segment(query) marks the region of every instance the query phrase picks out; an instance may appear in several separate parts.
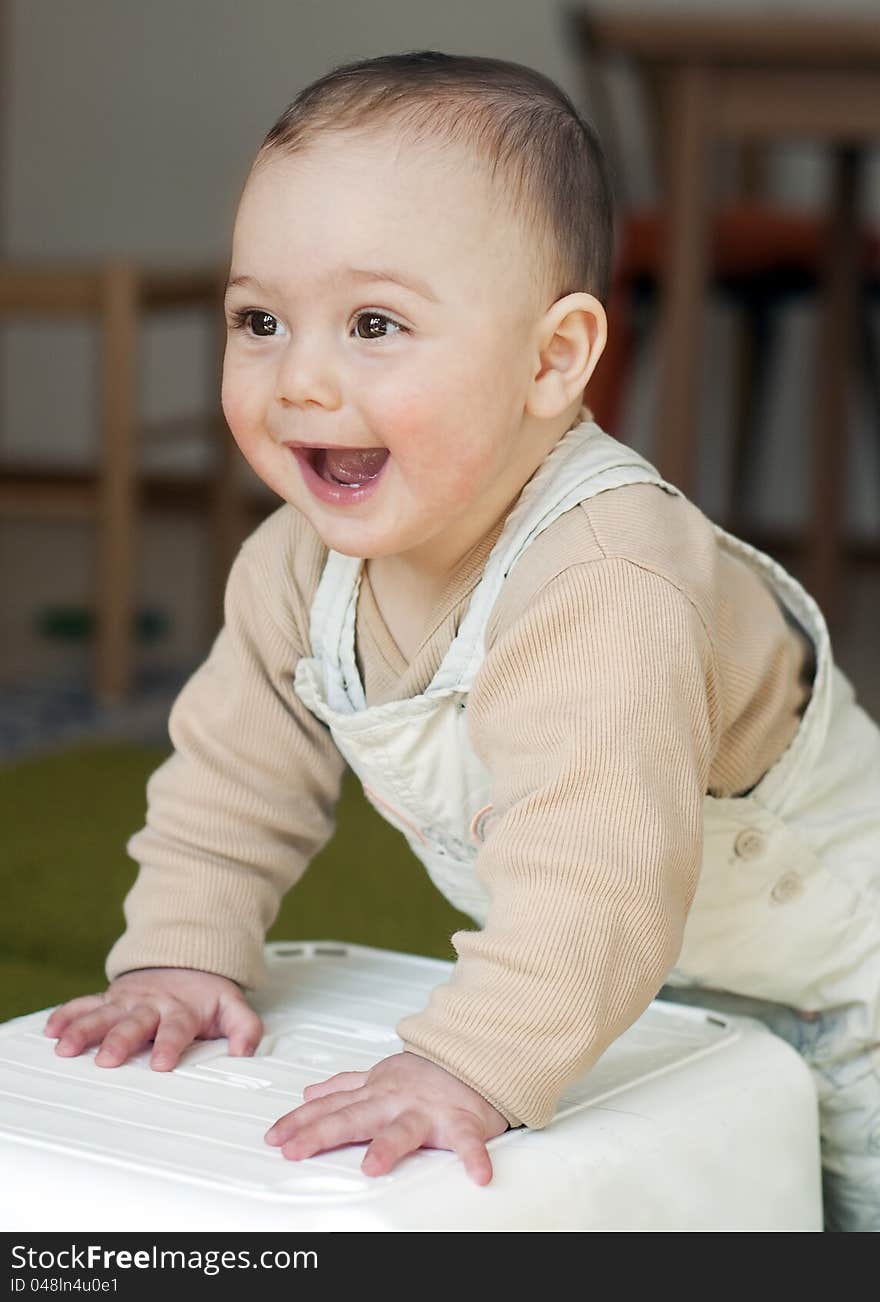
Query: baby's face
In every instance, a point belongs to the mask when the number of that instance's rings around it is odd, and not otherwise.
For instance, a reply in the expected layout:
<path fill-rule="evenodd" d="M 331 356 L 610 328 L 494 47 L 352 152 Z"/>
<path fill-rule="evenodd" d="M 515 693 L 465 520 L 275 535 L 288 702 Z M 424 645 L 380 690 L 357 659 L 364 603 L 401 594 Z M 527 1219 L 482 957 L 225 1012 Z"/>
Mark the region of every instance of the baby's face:
<path fill-rule="evenodd" d="M 441 579 L 507 509 L 557 438 L 524 411 L 525 394 L 538 365 L 536 325 L 542 310 L 530 273 L 532 253 L 519 223 L 494 203 L 489 179 L 464 151 L 399 145 L 391 135 L 328 135 L 299 155 L 275 156 L 255 169 L 245 188 L 235 225 L 231 279 L 248 278 L 227 292 L 228 333 L 222 400 L 228 423 L 244 455 L 266 484 L 307 516 L 327 546 L 350 556 L 404 556 L 416 573 Z M 297 442 L 323 447 L 388 450 L 380 476 L 360 490 L 325 483 L 315 471 L 329 473 L 326 456 L 293 448 Z"/>

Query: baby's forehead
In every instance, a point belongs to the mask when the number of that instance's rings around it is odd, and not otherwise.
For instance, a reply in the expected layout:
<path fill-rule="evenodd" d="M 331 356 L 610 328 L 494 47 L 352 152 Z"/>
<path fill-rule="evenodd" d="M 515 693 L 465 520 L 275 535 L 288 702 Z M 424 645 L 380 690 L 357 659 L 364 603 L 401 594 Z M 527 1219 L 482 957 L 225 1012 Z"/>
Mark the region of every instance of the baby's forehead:
<path fill-rule="evenodd" d="M 454 202 L 478 210 L 493 210 L 503 202 L 508 187 L 489 162 L 474 148 L 462 142 L 437 135 L 413 138 L 404 132 L 388 128 L 352 129 L 324 131 L 292 150 L 277 147 L 262 151 L 255 161 L 252 176 L 268 168 L 278 172 L 292 185 L 305 188 L 320 182 L 330 182 L 359 184 L 373 176 L 377 184 L 365 198 L 382 196 L 378 185 L 391 183 L 396 191 L 410 190 L 422 194 L 426 186 L 438 185 L 432 196 L 435 205 L 441 208 Z"/>
<path fill-rule="evenodd" d="M 254 164 L 250 183 L 264 182 L 285 192 L 291 203 L 306 212 L 313 201 L 340 218 L 319 226 L 315 236 L 323 244 L 332 239 L 342 262 L 348 245 L 358 246 L 367 227 L 375 232 L 377 249 L 393 261 L 397 241 L 404 233 L 408 247 L 423 251 L 427 260 L 443 265 L 469 249 L 477 271 L 484 265 L 496 275 L 502 262 L 508 284 L 534 288 L 542 273 L 535 267 L 539 252 L 531 226 L 505 177 L 472 147 L 455 140 L 431 136 L 414 139 L 399 131 L 389 129 L 326 131 L 292 151 L 279 148 L 263 152 Z"/>

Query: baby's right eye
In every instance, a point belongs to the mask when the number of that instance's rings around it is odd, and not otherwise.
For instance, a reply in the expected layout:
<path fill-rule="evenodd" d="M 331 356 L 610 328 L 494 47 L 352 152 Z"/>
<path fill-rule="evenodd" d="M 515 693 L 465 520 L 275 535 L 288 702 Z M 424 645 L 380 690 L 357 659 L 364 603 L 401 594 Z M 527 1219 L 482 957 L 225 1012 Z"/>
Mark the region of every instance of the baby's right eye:
<path fill-rule="evenodd" d="M 261 310 L 249 309 L 233 312 L 232 329 L 241 329 L 249 325 L 251 333 L 256 337 L 261 338 L 271 337 L 276 333 L 277 321 L 272 315 Z"/>

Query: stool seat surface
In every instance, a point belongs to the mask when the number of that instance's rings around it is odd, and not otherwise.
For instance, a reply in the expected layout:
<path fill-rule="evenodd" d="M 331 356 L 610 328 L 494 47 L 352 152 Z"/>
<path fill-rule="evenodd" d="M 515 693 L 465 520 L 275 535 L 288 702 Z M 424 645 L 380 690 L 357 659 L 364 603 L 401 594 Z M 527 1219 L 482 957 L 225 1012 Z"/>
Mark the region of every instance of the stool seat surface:
<path fill-rule="evenodd" d="M 61 1060 L 43 1031 L 45 1010 L 0 1025 L 0 1159 L 7 1174 L 0 1197 L 0 1224 L 6 1230 L 677 1230 L 817 1230 L 821 1228 L 816 1101 L 809 1073 L 797 1054 L 754 1021 L 657 1001 L 565 1095 L 554 1123 L 540 1131 L 513 1130 L 490 1143 L 495 1179 L 484 1189 L 471 1184 L 455 1154 L 421 1149 L 378 1180 L 359 1171 L 365 1145 L 350 1145 L 299 1163 L 287 1161 L 261 1138 L 272 1121 L 301 1102 L 303 1087 L 341 1070 L 363 1070 L 402 1047 L 394 1029 L 401 1016 L 425 1006 L 430 990 L 449 975 L 451 963 L 335 942 L 289 942 L 266 946 L 270 980 L 251 1000 L 265 1022 L 265 1036 L 254 1058 L 231 1058 L 224 1040 L 198 1042 L 171 1073 L 152 1072 L 146 1051 L 118 1069 L 96 1068 L 93 1052 Z"/>

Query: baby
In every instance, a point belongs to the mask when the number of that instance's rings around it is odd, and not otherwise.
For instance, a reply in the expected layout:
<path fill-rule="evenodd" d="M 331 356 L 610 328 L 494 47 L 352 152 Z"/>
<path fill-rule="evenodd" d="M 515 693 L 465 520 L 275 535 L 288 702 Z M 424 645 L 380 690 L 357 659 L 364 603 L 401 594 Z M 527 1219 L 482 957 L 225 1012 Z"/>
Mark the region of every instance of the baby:
<path fill-rule="evenodd" d="M 108 989 L 57 1008 L 46 1026 L 61 1056 L 98 1046 L 96 1064 L 113 1068 L 152 1041 L 151 1066 L 170 1071 L 193 1039 L 227 1036 L 230 1054 L 253 1054 L 263 1027 L 243 994 L 263 979 L 262 944 L 283 895 L 331 836 L 342 774 L 349 764 L 375 807 L 402 833 L 441 891 L 477 924 L 451 938 L 458 957 L 450 979 L 398 1027 L 403 1052 L 315 1085 L 266 1135 L 291 1160 L 350 1142 L 369 1141 L 362 1170 L 379 1176 L 420 1145 L 454 1149 L 477 1184 L 492 1178 L 487 1142 L 511 1126 L 549 1123 L 562 1093 L 661 994 L 757 1014 L 804 1053 L 820 1095 L 828 1227 L 880 1230 L 880 735 L 833 662 L 825 622 L 811 597 L 771 559 L 716 527 L 640 456 L 599 429 L 582 403 L 605 340 L 612 223 L 608 179 L 596 136 L 553 82 L 518 64 L 425 51 L 338 67 L 302 92 L 267 135 L 245 185 L 233 233 L 223 407 L 242 454 L 285 503 L 246 541 L 229 575 L 224 629 L 171 711 L 172 756 L 150 780 L 147 825 L 129 843 L 141 871 L 125 903 L 127 928 L 107 959 Z"/>

